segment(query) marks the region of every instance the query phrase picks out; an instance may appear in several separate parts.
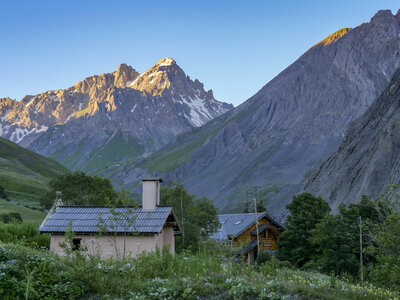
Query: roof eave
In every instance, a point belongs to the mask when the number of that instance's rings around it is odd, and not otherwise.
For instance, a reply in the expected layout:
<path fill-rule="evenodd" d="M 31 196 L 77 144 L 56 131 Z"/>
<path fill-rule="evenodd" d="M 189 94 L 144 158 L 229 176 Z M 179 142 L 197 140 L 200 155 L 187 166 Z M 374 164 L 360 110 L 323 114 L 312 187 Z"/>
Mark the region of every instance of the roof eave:
<path fill-rule="evenodd" d="M 106 232 L 102 233 L 96 232 L 87 231 L 83 232 L 84 231 L 80 232 L 72 232 L 76 235 L 115 235 L 113 234 L 120 235 L 125 235 L 133 236 L 137 235 L 138 236 L 142 236 L 155 235 L 161 233 L 159 232 Z M 65 235 L 65 231 L 40 231 L 40 234 L 44 234 L 61 235 Z"/>
<path fill-rule="evenodd" d="M 174 235 L 178 236 L 182 236 L 183 234 L 183 230 L 174 211 L 172 207 L 171 209 L 171 211 L 170 216 L 172 213 L 172 215 L 174 219 L 177 224 L 178 229 L 178 233 L 175 233 L 174 231 Z"/>

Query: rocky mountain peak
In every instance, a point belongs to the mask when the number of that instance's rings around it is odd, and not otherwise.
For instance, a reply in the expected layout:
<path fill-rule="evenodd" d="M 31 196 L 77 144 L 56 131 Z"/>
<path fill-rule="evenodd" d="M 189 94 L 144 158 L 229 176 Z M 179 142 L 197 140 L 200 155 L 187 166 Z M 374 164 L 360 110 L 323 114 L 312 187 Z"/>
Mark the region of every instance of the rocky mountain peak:
<path fill-rule="evenodd" d="M 190 78 L 186 76 L 184 72 L 176 63 L 174 59 L 170 58 L 164 58 L 157 62 L 152 68 L 145 72 L 140 75 L 133 83 L 128 86 L 131 88 L 146 92 L 153 96 L 162 96 L 163 92 L 173 87 L 178 94 L 182 91 L 188 88 Z"/>
<path fill-rule="evenodd" d="M 134 81 L 139 75 L 139 74 L 136 70 L 124 63 L 122 63 L 115 72 L 114 85 L 115 87 L 124 88 L 126 87 Z"/>
<path fill-rule="evenodd" d="M 328 45 L 332 44 L 336 42 L 349 32 L 352 28 L 343 28 L 332 34 L 320 42 L 315 45 L 316 46 L 321 45 L 324 47 Z"/>
<path fill-rule="evenodd" d="M 376 23 L 385 22 L 385 20 L 390 19 L 394 17 L 391 10 L 379 10 L 371 19 L 371 23 Z"/>
<path fill-rule="evenodd" d="M 176 65 L 176 61 L 172 58 L 163 58 L 165 59 L 160 59 L 158 63 L 155 65 L 160 67 L 163 66 L 167 66 Z"/>

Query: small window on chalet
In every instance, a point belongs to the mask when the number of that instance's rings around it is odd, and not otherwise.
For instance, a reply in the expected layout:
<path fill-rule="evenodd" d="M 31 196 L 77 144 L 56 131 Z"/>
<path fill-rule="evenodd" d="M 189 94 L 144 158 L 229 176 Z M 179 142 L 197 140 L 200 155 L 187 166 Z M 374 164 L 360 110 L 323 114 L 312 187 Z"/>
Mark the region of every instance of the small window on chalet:
<path fill-rule="evenodd" d="M 83 239 L 79 238 L 74 238 L 73 241 L 73 249 L 71 250 L 77 251 L 75 250 L 79 250 L 81 245 L 81 240 Z"/>
<path fill-rule="evenodd" d="M 237 221 L 233 224 L 238 225 L 243 222 L 242 221 L 242 220 L 238 220 L 240 221 Z"/>

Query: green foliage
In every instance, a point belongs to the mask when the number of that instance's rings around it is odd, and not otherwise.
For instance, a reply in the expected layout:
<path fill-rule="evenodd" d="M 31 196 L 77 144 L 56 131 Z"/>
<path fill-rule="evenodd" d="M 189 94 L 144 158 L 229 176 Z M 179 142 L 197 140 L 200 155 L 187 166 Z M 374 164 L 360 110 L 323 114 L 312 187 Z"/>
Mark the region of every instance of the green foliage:
<path fill-rule="evenodd" d="M 120 203 L 118 193 L 114 190 L 110 180 L 109 179 L 96 176 L 87 176 L 84 172 L 78 171 L 76 172 L 57 176 L 49 182 L 50 190 L 41 200 L 41 205 L 46 208 L 50 208 L 53 204 L 54 199 L 56 199 L 56 192 L 60 190 L 62 199 L 64 205 L 114 205 Z"/>
<path fill-rule="evenodd" d="M 256 262 L 257 265 L 261 265 L 267 262 L 271 261 L 272 257 L 273 257 L 270 252 L 271 251 L 262 251 L 257 255 Z"/>
<path fill-rule="evenodd" d="M 400 270 L 400 213 L 393 212 L 386 220 L 383 226 L 386 230 L 374 236 L 378 245 L 374 248 L 376 255 L 377 263 L 371 272 L 371 276 L 375 281 L 384 286 L 395 288 L 400 290 L 400 276 L 399 278 Z"/>
<path fill-rule="evenodd" d="M 306 263 L 305 266 L 311 269 L 316 269 L 328 274 L 332 272 L 337 275 L 348 273 L 354 275 L 358 274 L 359 266 L 357 255 L 359 253 L 358 234 L 357 230 L 342 219 L 340 215 L 328 215 L 318 223 L 309 240 L 316 251 L 311 255 L 311 261 Z"/>
<path fill-rule="evenodd" d="M 294 265 L 298 267 L 302 267 L 306 263 L 311 260 L 311 256 L 317 252 L 316 246 L 310 242 L 310 238 L 320 219 L 324 218 L 329 213 L 330 209 L 329 204 L 321 198 L 308 193 L 304 193 L 294 197 L 292 202 L 286 206 L 290 213 L 285 224 L 285 232 L 280 236 L 279 251 L 279 259 L 289 261 Z"/>
<path fill-rule="evenodd" d="M 331 273 L 342 276 L 347 274 L 357 278 L 359 274 L 359 263 L 360 251 L 359 236 L 360 216 L 362 219 L 362 224 L 364 233 L 363 238 L 363 248 L 371 248 L 374 244 L 367 232 L 371 227 L 381 223 L 377 209 L 378 205 L 367 196 L 363 196 L 359 204 L 351 204 L 346 207 L 343 203 L 339 208 L 339 213 L 335 215 L 328 215 L 329 210 L 328 203 L 323 203 L 322 199 L 304 204 L 305 199 L 303 196 L 301 206 L 298 201 L 294 202 L 287 207 L 291 210 L 291 216 L 289 216 L 286 225 L 286 232 L 281 235 L 281 239 L 279 255 L 280 259 L 286 259 L 295 265 L 310 270 L 315 270 L 329 274 Z M 368 267 L 376 260 L 373 254 L 363 253 L 364 262 Z M 301 264 L 296 261 L 296 255 L 302 259 Z M 307 194 L 308 200 L 312 198 Z"/>
<path fill-rule="evenodd" d="M 373 243 L 368 250 L 376 257 L 376 261 L 373 268 L 372 267 L 370 278 L 378 284 L 400 290 L 400 213 L 400 196 L 397 185 L 390 185 L 378 200 L 377 209 L 378 215 L 381 222 L 376 223 L 369 230 Z"/>
<path fill-rule="evenodd" d="M 308 195 L 297 199 L 287 207 L 291 212 L 286 224 L 286 230 L 281 236 L 282 240 L 280 244 L 279 257 L 289 260 L 293 264 L 309 270 L 314 270 L 343 277 L 350 277 L 358 281 L 360 268 L 360 227 L 362 231 L 364 278 L 377 284 L 399 290 L 400 283 L 398 275 L 400 271 L 400 197 L 397 186 L 389 186 L 385 192 L 376 201 L 372 201 L 368 196 L 363 196 L 359 204 L 340 205 L 337 215 L 328 215 L 326 207 L 322 199 L 315 201 L 315 197 Z M 302 264 L 298 263 L 298 257 L 302 258 Z M 325 210 L 325 216 L 320 215 Z"/>
<path fill-rule="evenodd" d="M 379 289 L 369 283 L 362 286 L 332 277 L 310 272 L 302 272 L 285 268 L 284 263 L 274 259 L 256 268 L 251 266 L 233 263 L 231 258 L 224 255 L 225 250 L 215 248 L 215 244 L 202 244 L 196 256 L 185 252 L 171 256 L 168 251 L 146 254 L 137 259 L 129 258 L 123 263 L 111 259 L 105 260 L 92 256 L 71 255 L 70 257 L 53 255 L 47 251 L 41 251 L 13 245 L 0 245 L 0 293 L 4 298 L 53 299 L 192 299 L 389 299 L 397 299 L 400 294 L 386 289 Z"/>
<path fill-rule="evenodd" d="M 3 224 L 14 223 L 22 223 L 23 221 L 21 216 L 20 213 L 16 212 L 12 212 L 8 213 L 1 213 L 0 216 L 0 222 L 5 223 Z"/>
<path fill-rule="evenodd" d="M 40 247 L 49 248 L 50 240 L 50 235 L 41 235 L 38 229 L 34 224 L 28 223 L 24 223 L 16 224 L 14 223 L 10 224 L 6 224 L 0 223 L 0 242 L 7 243 L 16 243 L 35 248 Z"/>
<path fill-rule="evenodd" d="M 11 246 L 5 247 L 0 245 L 0 294 L 7 299 L 75 299 L 82 295 L 82 289 L 79 282 L 72 282 L 68 272 L 66 272 L 67 268 L 62 262 L 48 253 L 43 251 L 34 250 L 18 246 Z"/>
<path fill-rule="evenodd" d="M 1 184 L 0 186 L 0 198 L 8 199 L 6 198 L 8 197 L 5 189 Z"/>
<path fill-rule="evenodd" d="M 361 216 L 363 235 L 363 248 L 368 248 L 372 246 L 373 242 L 368 234 L 369 228 L 377 225 L 381 222 L 378 215 L 376 203 L 366 196 L 362 196 L 360 203 L 354 204 L 350 204 L 346 207 L 344 204 L 340 205 L 338 214 L 334 216 L 328 216 L 319 223 L 310 240 L 318 249 L 319 255 L 313 257 L 312 263 L 316 265 L 326 273 L 334 272 L 337 276 L 346 273 L 358 278 L 359 270 L 360 244 L 359 236 L 360 218 Z M 363 253 L 364 264 L 368 264 L 375 261 L 375 256 Z"/>
<path fill-rule="evenodd" d="M 161 195 L 161 203 L 165 205 L 169 205 L 173 207 L 184 233 L 184 237 L 176 237 L 176 248 L 178 252 L 187 249 L 198 250 L 198 245 L 200 240 L 204 239 L 217 230 L 219 226 L 218 213 L 213 201 L 204 197 L 200 199 L 195 199 L 195 197 L 187 192 L 183 185 L 177 184 L 172 186 L 162 188 Z"/>

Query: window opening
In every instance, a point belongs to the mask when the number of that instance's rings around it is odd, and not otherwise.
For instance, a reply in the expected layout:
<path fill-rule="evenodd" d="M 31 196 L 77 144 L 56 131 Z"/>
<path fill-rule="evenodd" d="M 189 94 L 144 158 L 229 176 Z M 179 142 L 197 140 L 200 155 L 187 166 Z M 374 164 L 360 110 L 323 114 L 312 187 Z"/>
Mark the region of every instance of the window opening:
<path fill-rule="evenodd" d="M 79 250 L 81 245 L 81 240 L 83 239 L 79 238 L 74 238 L 73 241 L 73 249 L 71 250 L 77 251 L 75 250 Z"/>

